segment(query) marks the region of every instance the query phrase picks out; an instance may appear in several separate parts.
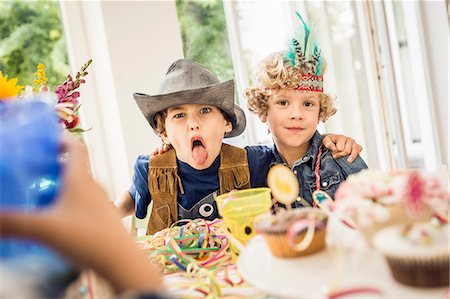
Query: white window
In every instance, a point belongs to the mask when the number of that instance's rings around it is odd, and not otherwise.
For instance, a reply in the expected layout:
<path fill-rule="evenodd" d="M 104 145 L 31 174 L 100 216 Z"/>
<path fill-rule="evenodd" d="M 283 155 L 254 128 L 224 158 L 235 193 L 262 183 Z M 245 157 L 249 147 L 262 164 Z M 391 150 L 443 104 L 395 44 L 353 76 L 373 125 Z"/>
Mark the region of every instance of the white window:
<path fill-rule="evenodd" d="M 338 113 L 318 129 L 322 132 L 340 133 L 352 137 L 365 148 L 363 156 L 371 167 L 388 170 L 414 167 L 431 169 L 442 163 L 448 163 L 439 150 L 443 147 L 438 136 L 439 129 L 437 125 L 430 86 L 430 76 L 421 18 L 422 11 L 417 1 L 378 2 L 330 1 L 288 2 L 231 2 L 224 2 L 228 30 L 239 95 L 251 84 L 252 70 L 259 61 L 271 53 L 284 49 L 297 23 L 294 11 L 299 11 L 318 34 L 321 47 L 328 63 L 328 68 L 325 78 L 325 90 L 336 97 Z M 248 118 L 248 140 L 251 144 L 272 143 L 266 128 L 254 115 Z"/>

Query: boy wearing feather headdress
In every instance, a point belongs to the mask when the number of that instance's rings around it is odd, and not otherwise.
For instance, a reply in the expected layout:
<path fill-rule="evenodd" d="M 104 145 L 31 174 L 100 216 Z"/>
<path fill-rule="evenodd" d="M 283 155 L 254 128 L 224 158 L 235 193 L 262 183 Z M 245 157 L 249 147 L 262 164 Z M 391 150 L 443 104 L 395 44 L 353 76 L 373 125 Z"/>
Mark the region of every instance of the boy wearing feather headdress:
<path fill-rule="evenodd" d="M 248 88 L 245 92 L 249 110 L 257 114 L 262 122 L 267 124 L 275 145 L 273 150 L 275 158 L 273 164 L 287 164 L 297 176 L 300 186 L 300 197 L 307 201 L 293 203 L 294 206 L 315 206 L 314 196 L 329 196 L 333 198 L 338 185 L 351 174 L 368 167 L 359 155 L 354 162 L 350 163 L 344 158 L 334 159 L 330 150 L 322 147 L 322 137 L 317 131 L 318 121 L 325 121 L 336 112 L 331 97 L 323 92 L 323 76 L 327 66 L 313 34 L 298 12 L 300 27 L 295 37 L 291 40 L 289 50 L 282 52 L 273 53 L 261 62 L 255 74 L 255 86 Z"/>

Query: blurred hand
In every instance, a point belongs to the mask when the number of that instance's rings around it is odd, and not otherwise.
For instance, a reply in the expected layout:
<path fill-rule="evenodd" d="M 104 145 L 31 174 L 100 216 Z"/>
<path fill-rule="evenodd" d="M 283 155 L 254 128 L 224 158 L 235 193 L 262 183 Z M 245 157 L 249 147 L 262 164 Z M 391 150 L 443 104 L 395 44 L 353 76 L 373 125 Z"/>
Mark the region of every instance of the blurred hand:
<path fill-rule="evenodd" d="M 162 284 L 144 254 L 138 250 L 122 224 L 118 210 L 113 205 L 104 189 L 93 179 L 88 170 L 88 156 L 86 148 L 83 144 L 75 141 L 67 141 L 64 145 L 68 157 L 68 161 L 64 168 L 64 178 L 62 186 L 62 192 L 54 206 L 38 212 L 28 213 L 18 213 L 4 212 L 0 214 L 0 234 L 6 236 L 21 236 L 42 241 L 57 250 L 79 266 L 92 268 L 101 275 L 110 281 L 117 291 L 133 290 L 154 290 L 161 289 Z"/>
<path fill-rule="evenodd" d="M 333 158 L 337 159 L 348 155 L 347 161 L 350 163 L 353 162 L 363 149 L 362 146 L 355 142 L 355 140 L 349 137 L 342 135 L 334 135 L 331 134 L 324 136 L 322 144 L 327 148 L 331 150 Z"/>

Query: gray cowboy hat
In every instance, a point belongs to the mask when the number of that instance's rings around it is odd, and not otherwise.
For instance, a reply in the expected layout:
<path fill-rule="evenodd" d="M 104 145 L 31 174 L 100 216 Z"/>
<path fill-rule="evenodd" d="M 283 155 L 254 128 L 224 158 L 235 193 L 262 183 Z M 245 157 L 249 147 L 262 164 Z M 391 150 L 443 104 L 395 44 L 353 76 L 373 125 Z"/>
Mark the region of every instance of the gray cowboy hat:
<path fill-rule="evenodd" d="M 220 82 L 216 76 L 201 65 L 193 61 L 185 59 L 181 59 L 174 62 L 169 68 L 162 82 L 159 90 L 159 94 L 155 95 L 151 95 L 139 93 L 134 93 L 134 98 L 139 108 L 153 129 L 156 130 L 155 115 L 159 112 L 163 111 L 171 107 L 187 104 L 207 104 L 215 106 L 227 114 L 232 124 L 233 128 L 231 132 L 225 134 L 225 138 L 238 136 L 244 131 L 246 124 L 246 119 L 243 110 L 238 106 L 234 104 L 234 80 Z"/>

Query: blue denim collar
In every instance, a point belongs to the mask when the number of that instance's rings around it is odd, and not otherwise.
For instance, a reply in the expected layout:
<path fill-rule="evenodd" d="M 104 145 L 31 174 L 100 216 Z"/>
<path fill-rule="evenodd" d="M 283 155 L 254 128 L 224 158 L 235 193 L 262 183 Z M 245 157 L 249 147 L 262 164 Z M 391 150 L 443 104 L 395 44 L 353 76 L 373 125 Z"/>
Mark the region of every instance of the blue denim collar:
<path fill-rule="evenodd" d="M 308 163 L 312 168 L 314 164 L 315 165 L 319 148 L 322 143 L 323 138 L 320 133 L 316 131 L 313 136 L 311 140 L 310 145 L 304 157 L 298 160 L 294 163 L 294 167 L 299 165 L 303 163 L 309 162 L 311 163 Z M 274 145 L 273 149 L 274 153 L 274 157 L 275 155 L 274 161 L 270 164 L 270 168 L 271 167 L 276 164 L 282 164 L 287 166 L 287 164 L 281 156 L 278 151 L 275 144 Z"/>

